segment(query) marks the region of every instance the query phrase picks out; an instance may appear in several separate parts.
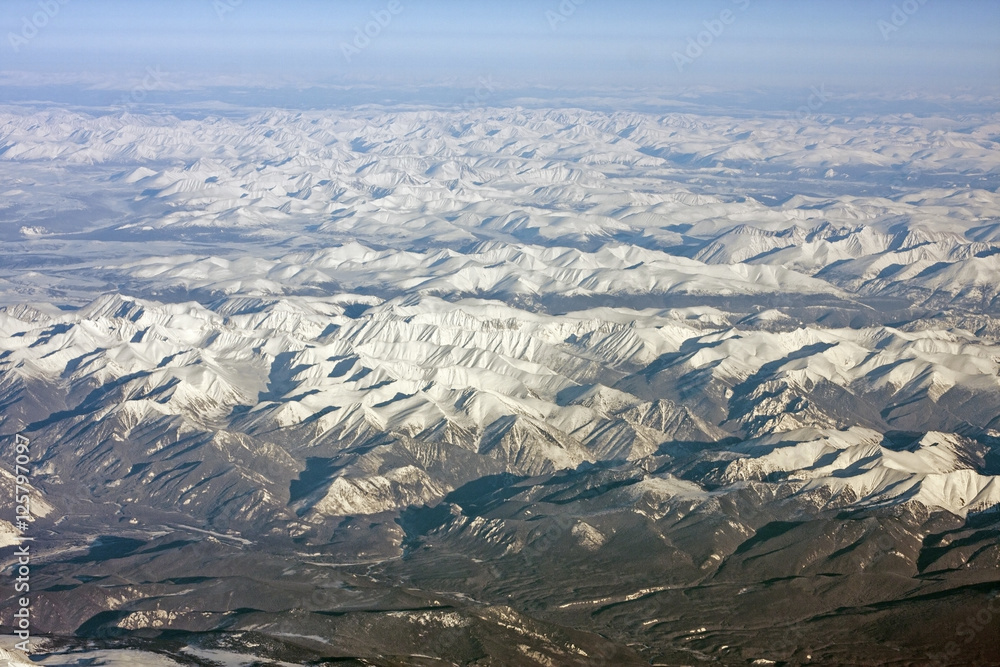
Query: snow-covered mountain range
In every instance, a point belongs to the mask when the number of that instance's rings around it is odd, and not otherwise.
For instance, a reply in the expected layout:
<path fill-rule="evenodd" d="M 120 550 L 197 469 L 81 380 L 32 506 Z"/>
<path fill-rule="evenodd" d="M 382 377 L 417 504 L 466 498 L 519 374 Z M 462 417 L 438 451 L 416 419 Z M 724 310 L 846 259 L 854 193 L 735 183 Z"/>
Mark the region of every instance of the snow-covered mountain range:
<path fill-rule="evenodd" d="M 438 653 L 455 661 L 475 658 L 474 641 L 503 644 L 512 632 L 552 664 L 567 664 L 577 648 L 618 661 L 678 660 L 687 645 L 725 665 L 756 659 L 803 659 L 780 625 L 796 622 L 814 646 L 830 614 L 874 614 L 891 626 L 932 609 L 950 619 L 994 590 L 1000 557 L 1000 115 L 862 117 L 609 113 L 570 109 L 397 110 L 116 115 L 9 107 L 0 111 L 0 304 L 0 436 L 31 438 L 45 552 L 38 620 L 53 635 L 228 630 L 304 636 L 295 646 L 311 655 L 373 656 L 362 627 L 337 615 L 367 613 L 399 637 L 428 623 L 464 629 Z M 782 621 L 755 628 L 760 645 L 723 619 L 729 604 L 765 604 L 799 586 L 816 587 L 817 607 L 793 603 Z M 214 567 L 224 555 L 266 592 L 271 603 L 239 598 L 244 584 Z M 853 622 L 838 627 L 845 653 L 826 647 L 829 662 L 851 659 Z M 335 627 L 351 640 L 335 650 L 316 646 Z M 287 591 L 320 583 L 324 599 L 303 601 Z M 302 630 L 291 632 L 281 614 L 295 612 Z M 887 651 L 910 640 L 897 628 Z M 707 620 L 687 637 L 692 612 Z"/>
<path fill-rule="evenodd" d="M 0 323 L 5 354 L 0 362 L 5 431 L 41 431 L 48 442 L 73 441 L 74 449 L 52 449 L 50 467 L 118 497 L 124 479 L 141 474 L 127 494 L 174 509 L 242 517 L 241 532 L 262 521 L 324 521 L 326 516 L 368 514 L 441 500 L 450 491 L 485 474 L 537 475 L 599 461 L 642 461 L 676 440 L 715 443 L 731 438 L 754 439 L 711 455 L 733 457 L 719 478 L 733 482 L 782 473 L 779 483 L 832 489 L 851 506 L 914 499 L 960 514 L 1000 504 L 1000 484 L 983 472 L 983 447 L 950 431 L 983 438 L 1000 436 L 1000 345 L 959 331 L 798 327 L 784 332 L 734 323 L 724 313 L 702 308 L 656 311 L 601 308 L 558 315 L 528 313 L 497 302 L 413 295 L 384 301 L 346 294 L 331 298 L 230 298 L 205 306 L 192 302 L 164 305 L 109 294 L 72 313 L 52 317 L 32 309 L 8 310 Z M 310 459 L 322 459 L 329 472 L 308 488 L 290 483 Z M 897 453 L 881 433 L 922 430 L 930 434 Z M 273 479 L 253 465 L 261 458 L 274 468 Z"/>

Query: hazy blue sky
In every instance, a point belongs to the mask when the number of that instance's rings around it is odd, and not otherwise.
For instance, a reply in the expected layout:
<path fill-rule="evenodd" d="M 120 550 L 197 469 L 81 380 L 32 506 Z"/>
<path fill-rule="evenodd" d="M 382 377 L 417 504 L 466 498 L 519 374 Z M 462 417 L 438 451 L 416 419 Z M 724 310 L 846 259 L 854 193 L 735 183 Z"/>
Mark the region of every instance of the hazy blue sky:
<path fill-rule="evenodd" d="M 188 75 L 225 76 L 263 82 L 285 75 L 305 82 L 375 80 L 386 83 L 458 80 L 465 83 L 487 76 L 498 85 L 679 87 L 683 86 L 805 86 L 825 84 L 844 87 L 906 89 L 969 87 L 996 89 L 1000 79 L 1000 3 L 988 0 L 746 0 L 653 1 L 553 0 L 399 0 L 388 26 L 368 27 L 377 36 L 355 42 L 356 32 L 373 19 L 372 12 L 388 11 L 392 1 L 246 0 L 13 0 L 0 3 L 2 71 L 139 76 L 150 67 L 171 73 L 171 85 L 182 85 Z M 690 46 L 700 35 L 702 47 Z"/>

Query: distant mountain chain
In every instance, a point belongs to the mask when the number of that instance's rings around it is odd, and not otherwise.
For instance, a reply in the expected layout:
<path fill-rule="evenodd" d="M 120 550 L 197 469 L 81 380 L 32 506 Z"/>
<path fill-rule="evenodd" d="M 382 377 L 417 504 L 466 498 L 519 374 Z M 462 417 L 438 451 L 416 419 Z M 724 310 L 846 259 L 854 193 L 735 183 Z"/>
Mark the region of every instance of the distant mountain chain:
<path fill-rule="evenodd" d="M 102 266 L 114 284 L 132 278 L 162 286 L 258 295 L 357 286 L 360 281 L 403 292 L 546 295 L 608 294 L 610 284 L 628 294 L 798 292 L 897 298 L 932 308 L 953 306 L 995 314 L 1000 273 L 997 140 L 1000 118 L 961 122 L 937 118 L 809 119 L 800 127 L 783 118 L 753 120 L 691 115 L 600 114 L 582 111 L 481 110 L 465 114 L 426 111 L 364 114 L 276 112 L 247 118 L 211 117 L 194 120 L 128 115 L 91 117 L 68 111 L 0 114 L 0 165 L 18 165 L 17 185 L 3 194 L 9 211 L 26 216 L 19 238 L 36 241 L 95 237 L 115 242 L 154 240 L 167 251 L 162 262 L 147 251 L 141 262 Z M 107 184 L 102 214 L 87 231 L 58 219 L 85 216 L 94 192 L 72 194 L 91 173 Z M 33 219 L 52 173 L 33 171 L 51 163 L 61 165 L 53 197 L 47 221 Z M 209 242 L 244 238 L 237 252 L 197 251 L 183 239 Z M 12 275 L 10 292 L 43 277 Z M 407 251 L 372 256 L 365 247 Z M 376 260 L 377 274 L 368 275 L 365 263 Z M 447 261 L 434 248 L 451 249 Z M 344 249 L 304 250 L 342 244 Z M 275 252 L 293 245 L 299 252 Z"/>

